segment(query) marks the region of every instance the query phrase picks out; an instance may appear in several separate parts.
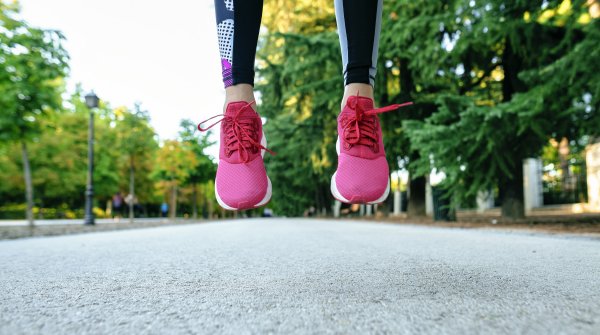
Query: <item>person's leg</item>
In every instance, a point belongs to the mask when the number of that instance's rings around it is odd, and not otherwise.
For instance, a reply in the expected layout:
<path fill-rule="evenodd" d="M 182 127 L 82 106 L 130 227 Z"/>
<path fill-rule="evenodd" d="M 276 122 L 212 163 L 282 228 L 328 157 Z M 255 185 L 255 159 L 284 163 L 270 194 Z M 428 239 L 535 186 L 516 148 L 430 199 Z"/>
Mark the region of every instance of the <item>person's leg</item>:
<path fill-rule="evenodd" d="M 266 149 L 266 141 L 263 134 L 261 118 L 255 110 L 253 89 L 254 79 L 254 64 L 263 4 L 263 0 L 215 0 L 219 43 L 224 82 L 226 90 L 226 98 L 223 115 L 216 116 L 223 118 L 203 128 L 202 123 L 197 127 L 204 132 L 221 121 L 219 162 L 215 179 L 215 192 L 217 200 L 221 207 L 228 210 L 239 210 L 255 208 L 265 205 L 271 199 L 271 183 L 267 176 L 262 157 Z"/>
<path fill-rule="evenodd" d="M 342 108 L 346 103 L 348 96 L 357 95 L 373 98 L 373 89 L 377 63 L 379 35 L 381 27 L 382 7 L 382 0 L 335 0 L 335 8 L 342 55 L 345 90 L 342 102 Z"/>
<path fill-rule="evenodd" d="M 342 110 L 338 118 L 338 139 L 336 147 L 338 155 L 338 167 L 332 178 L 331 191 L 335 198 L 346 203 L 360 203 L 375 204 L 383 202 L 389 194 L 389 169 L 384 150 L 382 133 L 377 114 L 397 109 L 404 105 L 396 105 L 375 109 L 373 99 L 373 89 L 377 64 L 379 32 L 381 28 L 382 0 L 335 0 L 336 16 L 342 54 L 345 90 L 342 102 Z"/>
<path fill-rule="evenodd" d="M 215 0 L 218 36 L 223 78 L 226 92 L 225 108 L 229 102 L 240 101 L 245 101 L 249 102 L 254 100 L 253 88 L 254 80 L 254 66 L 257 43 L 262 13 L 263 0 Z"/>

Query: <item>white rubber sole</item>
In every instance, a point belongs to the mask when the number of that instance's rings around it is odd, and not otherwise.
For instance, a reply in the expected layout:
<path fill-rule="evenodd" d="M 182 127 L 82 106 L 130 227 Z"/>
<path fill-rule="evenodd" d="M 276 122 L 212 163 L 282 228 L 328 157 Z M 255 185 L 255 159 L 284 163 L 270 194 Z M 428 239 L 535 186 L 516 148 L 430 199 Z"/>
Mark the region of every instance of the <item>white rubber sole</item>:
<path fill-rule="evenodd" d="M 268 176 L 267 177 L 268 185 L 266 194 L 264 198 L 258 203 L 251 208 L 250 209 L 261 207 L 268 203 L 272 196 L 272 185 L 270 180 Z M 239 210 L 239 208 L 235 208 L 228 205 L 223 201 L 218 192 L 217 187 L 217 182 L 215 178 L 215 193 L 216 199 L 218 203 L 222 208 L 226 210 L 235 211 Z M 267 147 L 267 141 L 264 132 L 263 131 L 261 142 L 262 147 Z M 261 157 L 264 158 L 265 152 L 264 148 L 261 151 Z"/>
<path fill-rule="evenodd" d="M 348 204 L 352 203 L 351 201 L 342 196 L 337 187 L 336 179 L 337 169 L 331 179 L 331 187 L 330 185 L 332 195 L 338 200 Z M 367 202 L 366 204 L 377 204 L 381 203 L 385 201 L 389 195 L 390 189 L 390 178 L 388 175 L 387 182 L 387 186 L 382 196 L 376 200 L 371 202 Z M 336 150 L 339 158 L 340 152 L 340 141 L 338 136 L 336 143 Z"/>

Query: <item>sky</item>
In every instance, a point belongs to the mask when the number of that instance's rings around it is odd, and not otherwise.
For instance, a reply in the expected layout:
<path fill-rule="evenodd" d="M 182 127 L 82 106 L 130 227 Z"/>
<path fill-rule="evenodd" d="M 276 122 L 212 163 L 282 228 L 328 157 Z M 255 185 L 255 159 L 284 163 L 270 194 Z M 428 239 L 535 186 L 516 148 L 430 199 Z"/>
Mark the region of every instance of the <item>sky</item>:
<path fill-rule="evenodd" d="M 149 111 L 153 125 L 161 140 L 176 137 L 181 119 L 188 118 L 197 123 L 222 112 L 224 96 L 218 48 L 213 0 L 171 0 L 167 1 L 151 0 L 20 0 L 23 18 L 32 26 L 60 30 L 67 38 L 65 46 L 71 57 L 68 89 L 72 91 L 79 82 L 86 92 L 92 90 L 102 99 L 114 107 L 123 106 L 133 107 L 134 103 L 141 102 L 142 108 Z"/>

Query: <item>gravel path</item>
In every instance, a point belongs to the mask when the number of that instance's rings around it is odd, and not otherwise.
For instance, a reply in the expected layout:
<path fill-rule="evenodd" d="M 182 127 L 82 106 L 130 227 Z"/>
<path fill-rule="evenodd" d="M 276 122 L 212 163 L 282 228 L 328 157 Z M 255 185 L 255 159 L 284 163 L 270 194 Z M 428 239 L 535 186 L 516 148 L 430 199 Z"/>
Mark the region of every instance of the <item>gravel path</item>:
<path fill-rule="evenodd" d="M 470 230 L 326 220 L 276 219 L 255 219 L 41 238 L 0 241 L 0 334 L 172 334 L 207 333 L 245 334 L 286 333 L 407 333 L 454 334 L 474 333 L 498 334 L 600 334 L 600 239 L 582 237 L 482 230 Z"/>

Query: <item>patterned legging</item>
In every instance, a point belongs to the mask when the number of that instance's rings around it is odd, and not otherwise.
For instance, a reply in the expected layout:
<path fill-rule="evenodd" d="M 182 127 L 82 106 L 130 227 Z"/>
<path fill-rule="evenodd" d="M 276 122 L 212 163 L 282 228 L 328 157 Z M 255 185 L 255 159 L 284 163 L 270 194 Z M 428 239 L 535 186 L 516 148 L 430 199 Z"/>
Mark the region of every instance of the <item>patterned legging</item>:
<path fill-rule="evenodd" d="M 215 0 L 215 5 L 218 30 L 218 36 L 223 76 L 225 87 L 244 83 L 254 85 L 254 66 L 257 42 L 262 14 L 263 0 Z M 346 85 L 352 83 L 364 83 L 374 85 L 377 60 L 379 35 L 381 27 L 382 7 L 382 0 L 334 0 L 342 56 L 344 81 Z"/>

